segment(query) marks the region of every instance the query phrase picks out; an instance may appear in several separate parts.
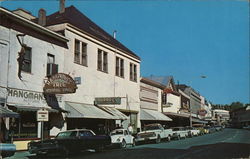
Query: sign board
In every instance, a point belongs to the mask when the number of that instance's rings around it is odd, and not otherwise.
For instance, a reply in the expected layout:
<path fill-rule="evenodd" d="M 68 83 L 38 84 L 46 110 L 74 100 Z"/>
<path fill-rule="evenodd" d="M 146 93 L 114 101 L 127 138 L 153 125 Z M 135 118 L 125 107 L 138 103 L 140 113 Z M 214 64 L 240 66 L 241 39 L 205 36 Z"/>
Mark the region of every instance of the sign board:
<path fill-rule="evenodd" d="M 37 121 L 49 121 L 49 114 L 47 110 L 46 110 L 40 109 L 42 110 L 38 110 L 37 113 Z"/>
<path fill-rule="evenodd" d="M 115 104 L 119 105 L 117 104 L 121 104 L 121 97 L 102 97 L 98 98 L 95 98 L 95 104 L 100 105 L 104 105 Z"/>
<path fill-rule="evenodd" d="M 205 116 L 207 113 L 208 112 L 204 109 L 202 109 L 198 111 L 198 115 L 203 116 Z"/>
<path fill-rule="evenodd" d="M 75 81 L 69 75 L 62 73 L 57 73 L 59 74 L 52 75 L 45 84 L 44 88 L 43 89 L 44 93 L 51 94 L 62 94 L 75 93 L 77 88 Z"/>
<path fill-rule="evenodd" d="M 74 80 L 77 85 L 80 85 L 81 83 L 81 77 L 75 77 Z"/>

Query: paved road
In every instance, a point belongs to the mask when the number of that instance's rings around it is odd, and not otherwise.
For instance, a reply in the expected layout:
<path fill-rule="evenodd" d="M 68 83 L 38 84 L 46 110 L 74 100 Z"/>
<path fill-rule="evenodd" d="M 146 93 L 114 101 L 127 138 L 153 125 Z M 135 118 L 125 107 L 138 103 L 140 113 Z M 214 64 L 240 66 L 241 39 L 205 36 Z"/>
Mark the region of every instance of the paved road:
<path fill-rule="evenodd" d="M 86 152 L 67 158 L 70 159 L 132 159 L 180 159 L 216 159 L 246 158 L 250 159 L 250 131 L 246 130 L 238 129 L 225 129 L 222 131 L 196 137 L 179 140 L 157 144 L 147 144 L 120 150 L 121 149 L 113 150 L 108 150 L 104 152 L 98 153 L 94 153 Z M 27 159 L 27 157 L 20 157 L 23 155 L 17 153 L 15 157 L 11 157 L 11 159 Z"/>

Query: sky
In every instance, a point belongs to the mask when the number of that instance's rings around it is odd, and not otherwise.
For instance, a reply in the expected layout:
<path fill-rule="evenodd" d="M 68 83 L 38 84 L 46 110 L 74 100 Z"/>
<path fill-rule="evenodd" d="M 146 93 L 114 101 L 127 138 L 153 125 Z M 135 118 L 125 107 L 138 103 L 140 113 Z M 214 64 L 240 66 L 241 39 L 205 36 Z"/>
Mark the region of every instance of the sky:
<path fill-rule="evenodd" d="M 112 36 L 113 30 L 117 31 L 116 35 L 117 39 L 141 58 L 141 76 L 167 76 L 172 75 L 176 83 L 190 85 L 203 96 L 214 104 L 229 104 L 236 101 L 244 103 L 250 103 L 250 75 L 249 20 L 249 1 L 245 0 L 66 0 L 66 7 L 73 5 Z M 59 0 L 25 0 L 0 0 L 0 5 L 5 8 L 11 10 L 19 8 L 23 8 L 29 11 L 36 16 L 40 8 L 44 8 L 49 15 L 59 10 Z M 201 76 L 206 76 L 206 78 L 201 78 Z"/>

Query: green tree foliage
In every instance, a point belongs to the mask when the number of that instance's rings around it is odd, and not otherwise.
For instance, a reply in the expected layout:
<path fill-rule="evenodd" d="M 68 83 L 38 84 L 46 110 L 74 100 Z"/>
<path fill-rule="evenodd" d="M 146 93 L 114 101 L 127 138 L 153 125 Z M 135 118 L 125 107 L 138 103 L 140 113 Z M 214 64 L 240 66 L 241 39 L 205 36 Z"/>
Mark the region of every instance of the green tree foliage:
<path fill-rule="evenodd" d="M 243 103 L 236 101 L 238 102 L 232 102 L 230 105 L 226 104 L 225 105 L 221 104 L 213 104 L 212 107 L 214 109 L 221 109 L 225 110 L 232 111 L 236 109 L 241 108 L 245 106 L 250 105 L 248 104 L 244 105 Z"/>

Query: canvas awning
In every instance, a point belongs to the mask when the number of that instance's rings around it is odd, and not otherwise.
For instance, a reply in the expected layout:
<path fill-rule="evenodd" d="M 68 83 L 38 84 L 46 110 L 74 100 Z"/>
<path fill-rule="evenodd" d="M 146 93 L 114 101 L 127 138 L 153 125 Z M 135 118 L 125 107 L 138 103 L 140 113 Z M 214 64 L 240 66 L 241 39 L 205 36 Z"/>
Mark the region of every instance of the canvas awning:
<path fill-rule="evenodd" d="M 141 109 L 140 114 L 140 120 L 144 120 L 151 121 L 149 120 L 156 121 L 171 121 L 173 120 L 162 113 L 158 111 L 154 110 L 145 109 Z"/>
<path fill-rule="evenodd" d="M 201 123 L 205 124 L 209 122 L 208 121 L 200 120 L 201 119 L 192 118 L 192 122 Z"/>
<path fill-rule="evenodd" d="M 71 118 L 87 118 L 104 119 L 116 119 L 115 117 L 101 109 L 94 105 L 80 103 L 66 102 L 65 103 L 65 109 L 69 112 L 66 116 L 66 117 Z"/>
<path fill-rule="evenodd" d="M 127 120 L 129 117 L 124 114 L 115 108 L 113 107 L 108 107 L 102 106 L 101 108 L 114 116 L 114 118 L 122 120 Z"/>
<path fill-rule="evenodd" d="M 164 112 L 165 115 L 167 115 L 171 117 L 175 117 L 188 118 L 190 117 L 190 115 L 185 113 L 184 115 L 184 113 L 180 113 L 168 112 Z"/>
<path fill-rule="evenodd" d="M 0 117 L 9 117 L 18 118 L 19 116 L 19 114 L 8 109 L 2 106 L 0 106 Z"/>
<path fill-rule="evenodd" d="M 49 112 L 54 113 L 58 113 L 59 111 L 55 109 L 53 109 L 49 107 L 44 107 L 30 106 L 26 106 L 12 105 L 8 105 L 9 108 L 14 109 L 15 109 L 15 111 L 19 112 L 24 111 L 28 111 L 35 112 L 39 110 L 44 109 L 48 111 Z"/>

